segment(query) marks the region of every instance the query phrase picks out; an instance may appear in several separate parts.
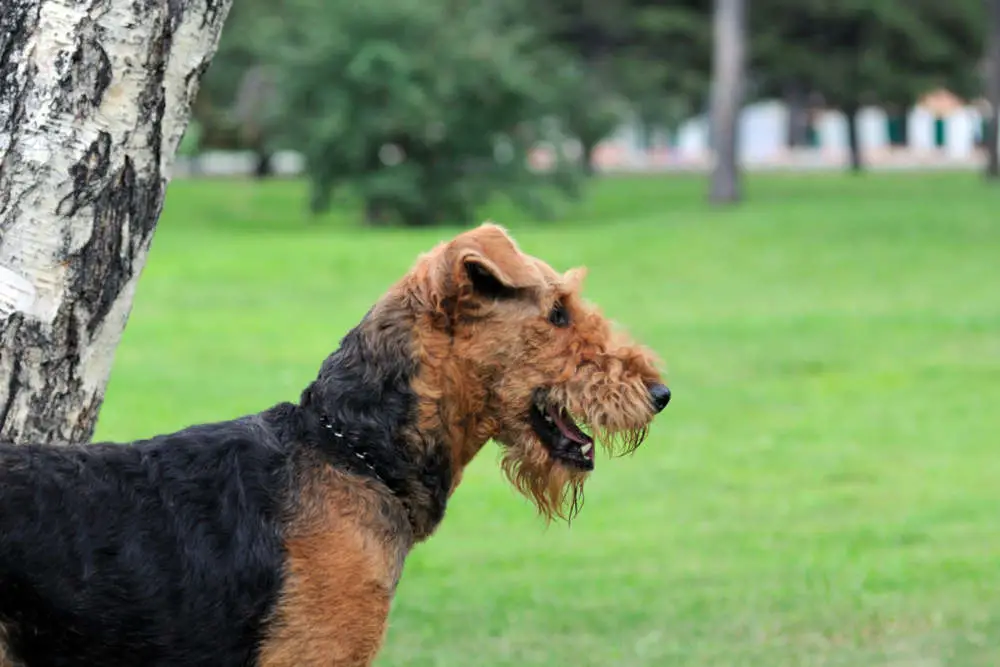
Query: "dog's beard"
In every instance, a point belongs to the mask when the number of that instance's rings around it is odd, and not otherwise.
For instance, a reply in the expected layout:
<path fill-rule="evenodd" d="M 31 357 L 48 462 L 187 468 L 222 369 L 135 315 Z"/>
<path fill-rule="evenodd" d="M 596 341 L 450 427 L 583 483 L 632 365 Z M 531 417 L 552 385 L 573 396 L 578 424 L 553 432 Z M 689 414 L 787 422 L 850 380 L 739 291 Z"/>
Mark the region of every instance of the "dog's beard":
<path fill-rule="evenodd" d="M 503 446 L 502 470 L 515 488 L 533 502 L 540 514 L 548 521 L 558 518 L 569 522 L 581 511 L 584 501 L 584 484 L 592 470 L 575 466 L 572 461 L 563 460 L 552 446 L 545 444 L 530 424 L 519 424 L 497 438 Z M 631 454 L 642 444 L 648 434 L 648 414 L 644 409 L 636 410 L 634 414 L 611 414 L 599 408 L 589 414 L 581 408 L 578 414 L 584 415 L 580 423 L 593 434 L 595 442 L 612 456 Z M 567 403 L 580 403 L 571 399 Z"/>
<path fill-rule="evenodd" d="M 556 517 L 570 522 L 582 508 L 584 500 L 583 487 L 588 475 L 587 471 L 572 469 L 554 459 L 539 441 L 505 446 L 501 467 L 514 487 L 533 502 L 541 515 L 549 522 Z"/>
<path fill-rule="evenodd" d="M 612 456 L 624 456 L 633 453 L 644 441 L 648 434 L 648 426 L 622 431 L 615 431 L 599 428 L 595 429 L 596 441 Z"/>

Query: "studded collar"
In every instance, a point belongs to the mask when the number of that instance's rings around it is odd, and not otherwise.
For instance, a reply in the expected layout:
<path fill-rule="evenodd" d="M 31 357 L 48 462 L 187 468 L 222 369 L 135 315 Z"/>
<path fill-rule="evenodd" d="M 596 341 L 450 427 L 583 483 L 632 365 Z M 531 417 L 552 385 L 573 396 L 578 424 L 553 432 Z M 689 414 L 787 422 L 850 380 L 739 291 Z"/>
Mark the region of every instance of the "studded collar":
<path fill-rule="evenodd" d="M 357 441 L 346 433 L 346 429 L 342 426 L 336 423 L 328 416 L 324 414 L 320 416 L 320 424 L 324 430 L 328 433 L 337 444 L 344 447 L 357 459 L 359 464 L 363 466 L 378 480 L 387 486 L 390 486 L 373 464 L 367 454 L 357 448 Z"/>

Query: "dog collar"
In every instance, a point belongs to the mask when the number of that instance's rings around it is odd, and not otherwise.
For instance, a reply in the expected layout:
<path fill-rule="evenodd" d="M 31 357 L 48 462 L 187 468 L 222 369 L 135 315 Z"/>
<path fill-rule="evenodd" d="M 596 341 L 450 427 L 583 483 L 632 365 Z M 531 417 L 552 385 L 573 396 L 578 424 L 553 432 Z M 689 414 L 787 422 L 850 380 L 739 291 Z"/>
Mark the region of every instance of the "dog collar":
<path fill-rule="evenodd" d="M 371 473 L 374 477 L 384 484 L 388 485 L 372 463 L 368 458 L 366 454 L 356 449 L 352 440 L 345 436 L 343 429 L 334 424 L 330 418 L 326 415 L 320 415 L 320 424 L 333 438 L 337 442 L 345 446 Z"/>

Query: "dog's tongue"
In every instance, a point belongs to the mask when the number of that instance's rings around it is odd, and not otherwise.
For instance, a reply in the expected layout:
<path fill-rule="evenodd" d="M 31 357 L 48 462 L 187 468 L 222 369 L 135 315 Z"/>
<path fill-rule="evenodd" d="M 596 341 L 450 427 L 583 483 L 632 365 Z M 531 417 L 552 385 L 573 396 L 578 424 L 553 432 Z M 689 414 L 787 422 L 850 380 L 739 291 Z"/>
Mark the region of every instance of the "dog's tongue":
<path fill-rule="evenodd" d="M 562 410 L 557 410 L 550 407 L 550 414 L 559 429 L 568 439 L 579 444 L 584 445 L 592 442 L 592 439 L 580 430 L 570 417 Z"/>

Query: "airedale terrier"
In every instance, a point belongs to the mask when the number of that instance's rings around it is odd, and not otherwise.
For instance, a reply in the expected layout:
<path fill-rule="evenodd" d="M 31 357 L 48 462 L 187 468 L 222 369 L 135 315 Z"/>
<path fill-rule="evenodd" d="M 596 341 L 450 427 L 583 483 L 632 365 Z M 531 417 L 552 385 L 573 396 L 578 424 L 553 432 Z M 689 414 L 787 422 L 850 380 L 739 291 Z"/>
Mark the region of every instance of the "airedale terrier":
<path fill-rule="evenodd" d="M 652 355 L 617 331 L 581 297 L 582 268 L 562 274 L 520 250 L 503 228 L 487 223 L 431 250 L 375 304 L 324 363 L 298 404 L 286 403 L 233 421 L 197 426 L 128 445 L 0 446 L 0 666 L 369 666 L 383 641 L 390 604 L 408 552 L 437 528 L 465 467 L 491 438 L 501 444 L 504 472 L 547 518 L 570 516 L 581 508 L 583 482 L 594 466 L 594 439 L 616 453 L 635 449 L 670 396 Z"/>

